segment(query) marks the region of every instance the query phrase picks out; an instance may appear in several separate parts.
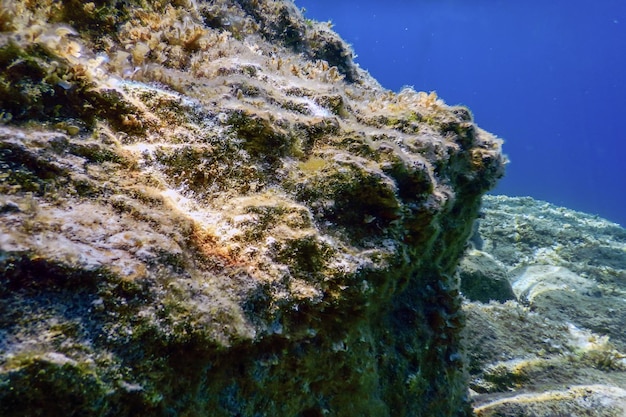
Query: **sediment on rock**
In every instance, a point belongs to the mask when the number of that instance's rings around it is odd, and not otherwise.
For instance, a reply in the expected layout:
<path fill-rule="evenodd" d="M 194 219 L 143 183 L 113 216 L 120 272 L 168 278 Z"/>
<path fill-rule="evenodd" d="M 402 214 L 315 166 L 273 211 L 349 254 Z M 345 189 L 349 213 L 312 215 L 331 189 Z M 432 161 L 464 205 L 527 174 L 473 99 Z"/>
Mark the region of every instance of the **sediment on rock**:
<path fill-rule="evenodd" d="M 305 20 L 290 1 L 159 2 L 12 2 L 0 14 L 0 231 L 0 415 L 141 415 L 404 416 L 461 416 L 469 413 L 459 334 L 463 323 L 455 269 L 470 234 L 482 194 L 502 175 L 504 162 L 498 139 L 476 127 L 467 108 L 448 106 L 435 95 L 406 89 L 398 93 L 385 91 L 353 62 L 350 48 L 324 24 Z"/>
<path fill-rule="evenodd" d="M 466 317 L 465 333 L 470 383 L 476 416 L 482 417 L 531 415 L 539 417 L 550 417 L 556 415 L 584 415 L 604 417 L 624 416 L 626 412 L 626 346 L 623 328 L 625 320 L 626 231 L 618 225 L 597 217 L 526 197 L 484 196 L 482 215 L 477 227 L 482 249 L 490 259 L 489 263 L 476 263 L 476 251 L 468 252 L 462 265 L 469 261 L 472 267 L 471 281 L 479 275 L 498 279 L 503 273 L 516 297 L 503 303 L 495 297 L 479 299 L 475 296 L 476 282 L 460 286 L 471 290 L 463 307 Z M 497 261 L 497 273 L 492 272 Z M 462 279 L 469 275 L 461 273 Z"/>

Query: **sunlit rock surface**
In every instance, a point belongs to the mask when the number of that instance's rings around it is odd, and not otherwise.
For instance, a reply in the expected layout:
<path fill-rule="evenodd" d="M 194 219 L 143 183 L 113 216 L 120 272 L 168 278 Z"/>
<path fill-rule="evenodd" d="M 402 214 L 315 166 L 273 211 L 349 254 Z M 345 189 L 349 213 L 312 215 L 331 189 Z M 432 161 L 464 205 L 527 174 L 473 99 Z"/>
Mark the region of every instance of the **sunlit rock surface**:
<path fill-rule="evenodd" d="M 483 303 L 467 301 L 463 308 L 467 315 L 466 342 L 475 410 L 479 417 L 556 416 L 582 416 L 621 417 L 626 415 L 626 264 L 626 230 L 611 222 L 589 215 L 528 198 L 514 198 L 502 196 L 486 196 L 478 229 L 484 250 L 504 267 L 517 301 Z"/>
<path fill-rule="evenodd" d="M 480 198 L 504 172 L 499 140 L 476 127 L 467 108 L 446 106 L 434 93 L 385 91 L 352 61 L 351 49 L 325 24 L 305 20 L 291 2 L 267 1 L 92 2 L 2 1 L 0 25 L 0 415 L 202 416 L 464 416 L 470 412 L 460 336 L 463 320 L 455 271 L 478 211 Z"/>

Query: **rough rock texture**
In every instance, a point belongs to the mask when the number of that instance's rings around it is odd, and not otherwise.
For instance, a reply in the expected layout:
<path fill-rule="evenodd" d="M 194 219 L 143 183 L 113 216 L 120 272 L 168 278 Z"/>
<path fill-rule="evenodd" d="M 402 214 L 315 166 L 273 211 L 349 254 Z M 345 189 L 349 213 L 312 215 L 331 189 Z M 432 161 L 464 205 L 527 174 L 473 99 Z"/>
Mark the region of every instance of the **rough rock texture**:
<path fill-rule="evenodd" d="M 63 416 L 462 416 L 469 413 L 460 342 L 463 321 L 455 272 L 483 195 L 503 173 L 499 140 L 476 127 L 467 108 L 446 106 L 436 95 L 406 90 L 397 94 L 386 91 L 353 63 L 351 50 L 325 24 L 305 20 L 291 2 L 277 1 L 2 1 L 0 18 L 0 416 Z"/>
<path fill-rule="evenodd" d="M 481 251 L 472 249 L 467 252 L 463 257 L 459 266 L 460 290 L 465 297 L 472 301 L 478 301 L 486 303 L 490 301 L 506 302 L 508 300 L 516 300 L 516 295 L 508 278 L 506 268 L 489 254 Z"/>
<path fill-rule="evenodd" d="M 481 417 L 529 417 L 578 416 L 623 417 L 626 413 L 626 277 L 626 230 L 615 224 L 596 217 L 527 198 L 513 198 L 502 196 L 485 196 L 483 206 L 484 215 L 479 222 L 479 232 L 484 250 L 506 267 L 508 278 L 519 302 L 509 301 L 504 304 L 467 302 L 463 308 L 467 315 L 466 339 L 475 411 Z"/>

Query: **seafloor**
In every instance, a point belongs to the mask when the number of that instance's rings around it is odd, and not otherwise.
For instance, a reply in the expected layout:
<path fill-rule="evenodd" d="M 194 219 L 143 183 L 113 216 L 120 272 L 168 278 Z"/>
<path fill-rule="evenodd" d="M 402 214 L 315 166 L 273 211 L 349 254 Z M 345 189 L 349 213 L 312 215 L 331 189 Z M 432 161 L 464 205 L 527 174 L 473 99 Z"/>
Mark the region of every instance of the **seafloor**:
<path fill-rule="evenodd" d="M 483 200 L 483 214 L 469 250 L 461 264 L 460 272 L 466 292 L 473 297 L 463 304 L 467 317 L 466 337 L 471 389 L 476 413 L 480 417 L 493 416 L 609 416 L 620 417 L 626 415 L 626 229 L 616 224 L 597 217 L 526 197 L 486 196 Z"/>

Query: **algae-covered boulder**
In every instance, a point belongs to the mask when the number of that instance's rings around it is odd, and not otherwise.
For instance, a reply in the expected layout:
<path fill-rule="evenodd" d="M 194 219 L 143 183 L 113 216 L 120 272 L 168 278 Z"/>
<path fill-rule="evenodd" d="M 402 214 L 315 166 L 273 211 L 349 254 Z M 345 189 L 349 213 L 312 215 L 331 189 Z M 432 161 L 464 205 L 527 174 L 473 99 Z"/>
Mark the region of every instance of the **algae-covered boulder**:
<path fill-rule="evenodd" d="M 498 140 L 475 126 L 467 108 L 446 106 L 434 93 L 385 91 L 352 61 L 352 50 L 324 24 L 309 21 L 288 1 L 51 1 L 16 1 L 3 2 L 0 17 L 0 410 L 1 416 L 170 416 L 461 416 L 469 414 L 460 332 L 463 322 L 455 270 L 477 213 L 481 195 L 502 175 L 504 163 Z"/>

